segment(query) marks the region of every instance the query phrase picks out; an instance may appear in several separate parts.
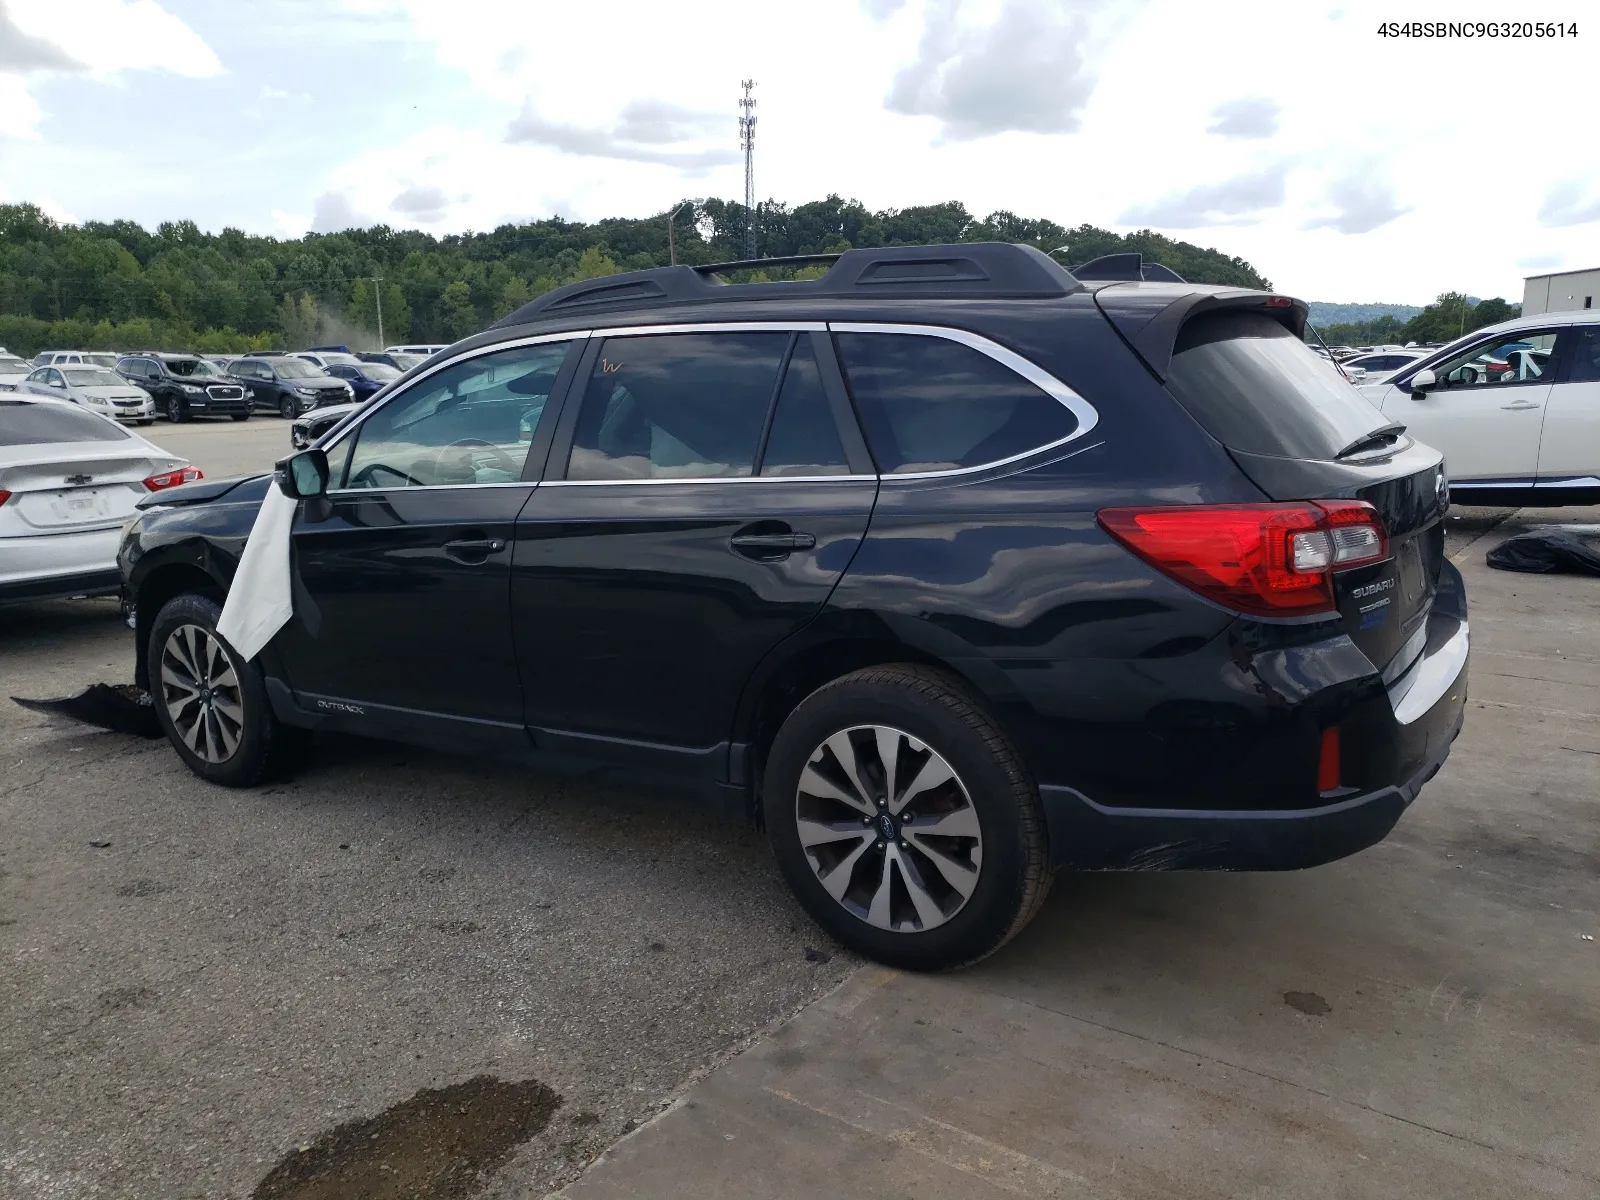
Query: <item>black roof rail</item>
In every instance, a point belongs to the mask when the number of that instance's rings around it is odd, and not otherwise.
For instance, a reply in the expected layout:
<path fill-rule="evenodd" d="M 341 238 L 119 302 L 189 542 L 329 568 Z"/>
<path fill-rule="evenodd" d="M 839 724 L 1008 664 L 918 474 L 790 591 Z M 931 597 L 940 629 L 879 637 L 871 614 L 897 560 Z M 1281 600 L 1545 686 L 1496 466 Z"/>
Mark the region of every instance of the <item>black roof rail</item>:
<path fill-rule="evenodd" d="M 696 266 L 683 265 L 654 268 L 568 284 L 542 295 L 496 323 L 496 327 L 510 327 L 569 312 L 580 313 L 702 301 L 819 298 L 1060 298 L 1082 289 L 1077 278 L 1033 246 L 993 242 L 852 249 L 832 254 L 792 256 Z M 829 270 L 818 279 L 729 285 L 720 275 L 732 271 L 820 264 L 831 263 Z"/>
<path fill-rule="evenodd" d="M 1098 257 L 1086 263 L 1068 268 L 1077 279 L 1088 281 L 1144 281 L 1185 283 L 1184 279 L 1169 268 L 1157 263 L 1144 263 L 1140 252 L 1125 252 Z"/>

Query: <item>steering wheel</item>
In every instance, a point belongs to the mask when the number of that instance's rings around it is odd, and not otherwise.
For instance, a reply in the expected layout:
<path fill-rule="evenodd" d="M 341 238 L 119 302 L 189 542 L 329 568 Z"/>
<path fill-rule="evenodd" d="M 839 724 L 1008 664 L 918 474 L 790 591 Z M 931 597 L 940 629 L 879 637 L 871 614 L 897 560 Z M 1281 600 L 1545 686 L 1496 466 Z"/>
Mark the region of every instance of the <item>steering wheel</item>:
<path fill-rule="evenodd" d="M 374 479 L 377 472 L 382 471 L 398 477 L 408 486 L 426 486 L 424 482 L 395 467 L 379 462 L 373 462 L 362 468 L 351 477 L 347 486 L 352 487 L 382 487 Z"/>
<path fill-rule="evenodd" d="M 442 473 L 444 456 L 449 451 L 455 449 L 478 448 L 489 452 L 495 465 L 513 477 L 521 475 L 521 468 L 512 457 L 497 445 L 478 438 L 460 438 L 440 448 L 434 458 L 433 468 L 436 475 Z M 468 456 L 466 462 L 475 463 L 478 456 Z"/>

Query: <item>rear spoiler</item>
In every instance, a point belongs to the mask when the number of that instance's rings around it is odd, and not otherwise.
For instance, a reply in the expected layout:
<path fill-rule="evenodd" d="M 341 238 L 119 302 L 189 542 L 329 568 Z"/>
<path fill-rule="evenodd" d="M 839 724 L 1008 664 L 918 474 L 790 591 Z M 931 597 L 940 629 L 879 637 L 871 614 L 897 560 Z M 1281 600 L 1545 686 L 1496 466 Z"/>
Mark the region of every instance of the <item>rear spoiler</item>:
<path fill-rule="evenodd" d="M 1303 339 L 1309 310 L 1305 302 L 1292 297 L 1247 289 L 1197 286 L 1142 286 L 1122 287 L 1113 285 L 1095 290 L 1095 302 L 1119 334 L 1159 379 L 1165 380 L 1179 332 L 1188 321 L 1203 314 L 1223 310 L 1253 310 L 1274 319 L 1298 337 Z"/>

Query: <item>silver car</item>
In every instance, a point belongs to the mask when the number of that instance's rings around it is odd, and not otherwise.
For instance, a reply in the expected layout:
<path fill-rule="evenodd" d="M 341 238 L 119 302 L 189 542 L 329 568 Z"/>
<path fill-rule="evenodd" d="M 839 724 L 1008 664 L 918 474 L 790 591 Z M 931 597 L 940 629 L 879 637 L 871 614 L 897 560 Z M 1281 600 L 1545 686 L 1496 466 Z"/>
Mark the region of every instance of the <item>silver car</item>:
<path fill-rule="evenodd" d="M 33 369 L 32 365 L 22 359 L 0 351 L 0 392 L 14 391 Z"/>
<path fill-rule="evenodd" d="M 150 425 L 156 417 L 155 401 L 150 393 L 130 382 L 115 371 L 96 365 L 65 365 L 38 367 L 17 386 L 16 391 L 70 401 L 118 420 L 133 421 L 143 425 Z"/>
<path fill-rule="evenodd" d="M 0 604 L 22 600 L 114 593 L 120 584 L 116 558 L 122 524 L 133 514 L 136 502 L 152 492 L 201 479 L 200 470 L 104 417 L 67 401 L 17 393 L 0 393 Z"/>

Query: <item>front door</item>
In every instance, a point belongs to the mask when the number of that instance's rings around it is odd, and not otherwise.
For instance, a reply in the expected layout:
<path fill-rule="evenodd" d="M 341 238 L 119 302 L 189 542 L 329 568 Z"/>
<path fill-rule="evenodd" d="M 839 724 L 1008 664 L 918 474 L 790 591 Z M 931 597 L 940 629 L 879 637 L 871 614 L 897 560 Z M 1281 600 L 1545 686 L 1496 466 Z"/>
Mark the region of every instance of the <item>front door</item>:
<path fill-rule="evenodd" d="M 1551 366 L 1558 351 L 1559 330 L 1509 332 L 1478 343 L 1435 366 L 1437 387 L 1415 398 L 1406 387 L 1391 388 L 1382 405 L 1385 415 L 1406 425 L 1409 435 L 1443 452 L 1451 481 L 1532 485 L 1538 470 L 1540 440 L 1553 378 Z"/>
<path fill-rule="evenodd" d="M 325 503 L 303 503 L 294 525 L 295 616 L 278 640 L 291 686 L 304 708 L 395 727 L 452 717 L 459 726 L 488 725 L 521 733 L 521 694 L 511 636 L 509 609 L 510 548 L 516 516 L 531 493 L 541 461 L 529 464 L 550 395 L 574 343 L 571 339 L 519 345 L 456 361 L 398 392 L 329 449 L 331 489 Z"/>
<path fill-rule="evenodd" d="M 764 655 L 817 614 L 860 545 L 875 500 L 877 481 L 848 411 L 824 333 L 762 328 L 595 338 L 554 440 L 550 474 L 519 518 L 512 585 L 513 628 L 522 664 L 526 719 L 541 747 L 711 773 L 730 738 L 739 692 Z"/>

